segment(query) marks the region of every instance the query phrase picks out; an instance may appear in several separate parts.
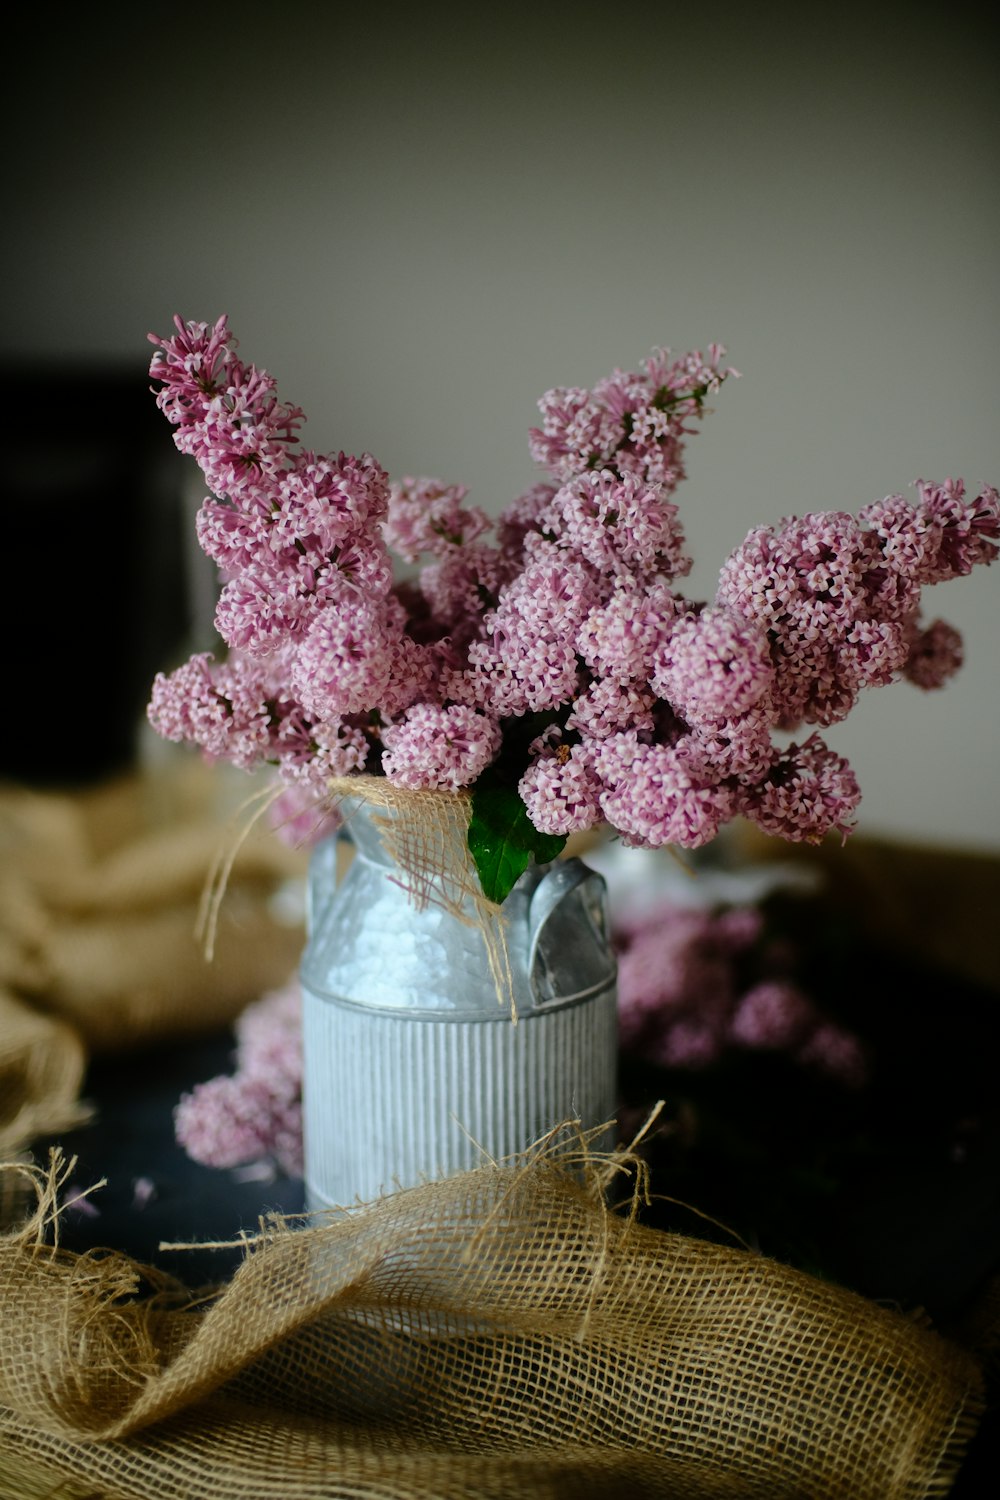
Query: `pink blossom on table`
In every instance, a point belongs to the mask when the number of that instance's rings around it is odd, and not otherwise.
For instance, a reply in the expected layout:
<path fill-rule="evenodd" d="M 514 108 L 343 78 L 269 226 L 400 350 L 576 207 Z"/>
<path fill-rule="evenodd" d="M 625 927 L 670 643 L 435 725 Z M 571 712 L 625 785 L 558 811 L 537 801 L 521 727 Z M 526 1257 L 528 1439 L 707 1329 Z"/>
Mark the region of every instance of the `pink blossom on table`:
<path fill-rule="evenodd" d="M 589 748 L 585 743 L 574 745 L 536 742 L 532 749 L 534 756 L 519 783 L 518 791 L 533 825 L 541 832 L 556 835 L 566 835 L 591 829 L 602 819 L 598 798 L 601 787 L 592 770 Z"/>
<path fill-rule="evenodd" d="M 814 1006 L 796 985 L 786 980 L 772 979 L 756 984 L 744 994 L 731 1018 L 728 1032 L 731 1039 L 742 1046 L 754 1049 L 775 1049 L 789 1048 L 804 1041 L 806 1035 L 815 1025 L 816 1015 Z"/>
<path fill-rule="evenodd" d="M 670 702 L 675 712 L 692 725 L 737 717 L 770 701 L 774 675 L 767 636 L 758 625 L 749 623 L 733 611 L 723 607 L 711 607 L 679 619 L 655 648 L 651 684 L 660 696 Z"/>
<path fill-rule="evenodd" d="M 626 843 L 654 848 L 669 844 L 692 849 L 709 841 L 734 811 L 734 795 L 728 784 L 698 784 L 674 746 L 644 743 L 635 731 L 624 731 L 594 744 L 593 765 L 603 789 L 599 799 L 604 818 L 624 837 Z"/>
<path fill-rule="evenodd" d="M 962 636 L 953 626 L 937 618 L 927 628 L 915 630 L 909 642 L 908 651 L 903 670 L 907 679 L 924 690 L 938 689 L 963 665 L 964 653 Z"/>
<path fill-rule="evenodd" d="M 407 562 L 416 562 L 422 554 L 443 558 L 474 541 L 491 528 L 492 522 L 481 509 L 464 506 L 467 488 L 460 485 L 446 485 L 440 480 L 407 476 L 390 487 L 387 519 L 384 530 L 387 544 Z"/>
<path fill-rule="evenodd" d="M 465 705 L 442 706 L 420 702 L 409 708 L 399 721 L 386 727 L 382 733 L 383 750 L 382 768 L 389 781 L 398 786 L 414 790 L 456 790 L 472 784 L 500 750 L 501 734 L 496 718 Z"/>
<path fill-rule="evenodd" d="M 302 1174 L 301 1043 L 301 999 L 297 982 L 292 982 L 284 989 L 267 995 L 247 1008 L 237 1023 L 236 1072 L 196 1085 L 175 1107 L 175 1134 L 179 1143 L 196 1162 L 216 1168 L 231 1168 L 271 1157 L 292 1176 Z"/>
<path fill-rule="evenodd" d="M 773 941 L 763 945 L 765 915 L 759 906 L 712 908 L 685 906 L 666 900 L 631 917 L 626 909 L 615 922 L 619 949 L 619 1034 L 623 1048 L 667 1067 L 704 1068 L 732 1049 L 781 1051 L 803 1066 L 815 1067 L 849 1087 L 864 1083 L 866 1069 L 865 1051 L 855 1036 L 832 1022 L 784 971 L 794 963 L 794 953 L 777 953 Z"/>
<path fill-rule="evenodd" d="M 709 911 L 662 902 L 632 925 L 625 916 L 617 925 L 620 944 L 618 984 L 620 1037 L 625 1047 L 639 1046 L 662 1061 L 664 1054 L 656 1039 L 684 1019 L 696 1018 L 700 1029 L 709 1025 L 723 1038 L 726 1020 L 735 1000 L 732 942 L 719 944 L 716 917 Z"/>
<path fill-rule="evenodd" d="M 302 1074 L 301 993 L 297 979 L 291 979 L 285 986 L 268 993 L 245 1008 L 236 1025 L 238 1067 L 245 1073 L 268 1080 L 277 1095 L 283 1098 L 294 1099 L 300 1091 Z"/>
<path fill-rule="evenodd" d="M 719 1028 L 712 1025 L 710 1021 L 698 1018 L 683 1018 L 661 1033 L 651 1044 L 648 1049 L 649 1058 L 664 1067 L 688 1069 L 703 1069 L 716 1062 L 723 1052 L 724 1044 Z"/>
<path fill-rule="evenodd" d="M 858 1038 L 848 1031 L 832 1022 L 820 1020 L 811 1034 L 799 1049 L 796 1060 L 806 1066 L 815 1067 L 850 1088 L 860 1088 L 868 1077 L 868 1061 L 864 1048 Z"/>
<path fill-rule="evenodd" d="M 852 829 L 860 792 L 856 778 L 847 761 L 830 750 L 818 735 L 812 734 L 801 746 L 793 743 L 782 752 L 776 752 L 773 764 L 763 780 L 740 789 L 737 809 L 769 834 L 794 842 L 819 843 L 830 831 L 838 831 L 845 840 Z"/>
<path fill-rule="evenodd" d="M 765 925 L 763 913 L 759 906 L 742 905 L 723 908 L 715 914 L 712 924 L 712 943 L 718 950 L 731 956 L 739 955 L 752 947 L 762 937 Z"/>
<path fill-rule="evenodd" d="M 183 1096 L 175 1109 L 175 1130 L 177 1141 L 193 1160 L 203 1165 L 219 1168 L 231 1168 L 269 1155 L 274 1130 L 275 1100 L 265 1080 L 221 1076 L 204 1083 L 196 1084 L 190 1093 Z"/>

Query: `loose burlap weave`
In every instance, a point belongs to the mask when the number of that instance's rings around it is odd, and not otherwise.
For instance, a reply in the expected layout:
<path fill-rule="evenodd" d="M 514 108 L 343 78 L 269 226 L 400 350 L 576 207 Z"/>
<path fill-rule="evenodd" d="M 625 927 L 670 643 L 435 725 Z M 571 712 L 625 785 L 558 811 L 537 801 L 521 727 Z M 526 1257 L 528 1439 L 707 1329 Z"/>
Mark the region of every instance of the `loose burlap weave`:
<path fill-rule="evenodd" d="M 38 1211 L 0 1244 L 0 1496 L 10 1500 L 46 1495 L 92 1500 L 317 1500 L 321 1497 L 522 1497 L 670 1496 L 900 1500 L 947 1493 L 979 1411 L 979 1376 L 971 1358 L 913 1321 L 758 1255 L 655 1230 L 605 1207 L 596 1163 L 573 1175 L 548 1154 L 407 1190 L 339 1219 L 301 1228 L 265 1222 L 231 1282 L 203 1300 L 114 1253 L 74 1256 L 50 1244 L 59 1172 L 33 1173 Z"/>

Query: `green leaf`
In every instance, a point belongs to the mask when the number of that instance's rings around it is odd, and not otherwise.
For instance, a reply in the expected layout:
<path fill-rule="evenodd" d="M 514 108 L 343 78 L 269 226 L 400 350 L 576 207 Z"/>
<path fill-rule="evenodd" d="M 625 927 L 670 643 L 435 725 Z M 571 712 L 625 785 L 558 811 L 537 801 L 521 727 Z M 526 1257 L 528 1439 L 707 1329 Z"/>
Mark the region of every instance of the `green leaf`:
<path fill-rule="evenodd" d="M 501 904 L 533 858 L 540 863 L 546 863 L 556 858 L 566 843 L 566 836 L 542 834 L 534 827 L 515 788 L 486 775 L 479 780 L 472 790 L 472 812 L 468 834 L 468 846 L 479 876 L 484 895 L 491 901 Z"/>

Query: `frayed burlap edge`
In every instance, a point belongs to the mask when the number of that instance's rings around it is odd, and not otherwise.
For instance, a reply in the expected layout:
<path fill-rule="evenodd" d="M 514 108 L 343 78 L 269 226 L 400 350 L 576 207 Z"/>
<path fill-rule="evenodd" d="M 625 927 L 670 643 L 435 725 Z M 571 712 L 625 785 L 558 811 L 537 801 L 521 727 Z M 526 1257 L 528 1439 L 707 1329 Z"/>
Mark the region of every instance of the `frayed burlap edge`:
<path fill-rule="evenodd" d="M 972 1357 L 911 1320 L 756 1254 L 648 1229 L 637 1215 L 639 1192 L 624 1217 L 604 1206 L 608 1176 L 629 1168 L 627 1153 L 593 1158 L 585 1136 L 546 1141 L 527 1156 L 398 1193 L 335 1220 L 301 1227 L 279 1218 L 263 1221 L 232 1281 L 202 1302 L 170 1278 L 114 1254 L 74 1256 L 57 1245 L 60 1162 L 32 1175 L 37 1211 L 0 1248 L 0 1454 L 104 1485 L 108 1496 L 155 1500 L 164 1493 L 206 1500 L 244 1497 L 574 1495 L 619 1493 L 721 1497 L 906 1500 L 947 1495 L 981 1411 L 981 1375 Z"/>

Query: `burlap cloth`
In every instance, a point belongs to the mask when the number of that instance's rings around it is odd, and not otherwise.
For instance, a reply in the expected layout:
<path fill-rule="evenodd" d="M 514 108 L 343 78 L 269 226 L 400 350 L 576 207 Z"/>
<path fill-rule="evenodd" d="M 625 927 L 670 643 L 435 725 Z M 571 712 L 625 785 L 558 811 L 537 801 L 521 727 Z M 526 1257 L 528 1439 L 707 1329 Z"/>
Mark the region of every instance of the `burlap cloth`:
<path fill-rule="evenodd" d="M 396 1194 L 339 1220 L 302 1228 L 266 1222 L 231 1281 L 205 1301 L 113 1252 L 78 1257 L 52 1245 L 59 1166 L 29 1173 L 36 1211 L 0 1247 L 0 1496 L 125 1500 L 341 1497 L 660 1496 L 887 1500 L 947 1494 L 981 1405 L 974 1360 L 917 1323 L 759 1255 L 651 1229 L 604 1206 L 601 1163 L 586 1165 L 582 1179 L 549 1152 Z"/>
<path fill-rule="evenodd" d="M 224 777 L 185 758 L 186 763 L 149 777 L 131 776 L 79 795 L 41 793 L 14 786 L 0 787 L 0 1153 L 9 1158 L 35 1137 L 64 1129 L 85 1114 L 77 1098 L 88 1053 L 135 1048 L 165 1038 L 218 1031 L 251 1000 L 285 980 L 295 967 L 304 937 L 300 918 L 287 919 L 278 899 L 284 886 L 305 871 L 306 857 L 260 831 L 238 842 L 247 819 L 219 795 Z M 220 909 L 213 960 L 209 965 L 196 929 L 207 873 L 220 853 L 234 855 L 225 901 Z"/>

